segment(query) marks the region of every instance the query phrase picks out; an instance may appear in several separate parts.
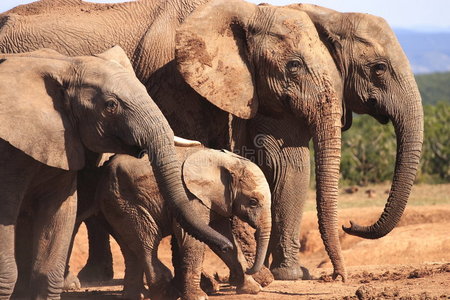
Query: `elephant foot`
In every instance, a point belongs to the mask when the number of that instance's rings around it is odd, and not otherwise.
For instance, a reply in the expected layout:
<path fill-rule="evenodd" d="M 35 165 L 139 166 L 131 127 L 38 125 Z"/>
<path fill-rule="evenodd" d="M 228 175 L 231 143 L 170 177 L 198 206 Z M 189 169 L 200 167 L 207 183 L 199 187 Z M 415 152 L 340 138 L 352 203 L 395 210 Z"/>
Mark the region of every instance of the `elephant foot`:
<path fill-rule="evenodd" d="M 261 285 L 254 280 L 252 276 L 247 276 L 249 275 L 245 276 L 244 277 L 244 282 L 241 284 L 237 286 L 236 291 L 237 294 L 258 294 L 262 289 Z"/>
<path fill-rule="evenodd" d="M 89 282 L 108 281 L 113 279 L 113 272 L 112 265 L 110 264 L 89 264 L 88 262 L 78 274 L 78 277 L 81 282 Z"/>
<path fill-rule="evenodd" d="M 255 274 L 252 275 L 252 276 L 255 280 L 255 281 L 261 285 L 261 287 L 265 287 L 267 286 L 274 281 L 274 277 L 270 270 L 267 267 L 263 266 L 260 271 Z"/>
<path fill-rule="evenodd" d="M 218 292 L 220 288 L 219 283 L 215 280 L 213 276 L 204 272 L 202 272 L 201 277 L 200 285 L 202 290 L 206 293 L 209 294 L 217 293 Z"/>
<path fill-rule="evenodd" d="M 310 280 L 311 278 L 310 274 L 308 269 L 298 264 L 293 264 L 295 265 L 284 267 L 273 267 L 272 266 L 271 271 L 276 281 L 277 280 Z"/>
<path fill-rule="evenodd" d="M 177 287 L 171 282 L 171 277 L 169 280 L 165 279 L 159 280 L 161 281 L 154 282 L 149 286 L 148 293 L 147 295 L 149 299 L 156 300 L 176 300 L 180 298 L 180 293 Z"/>
<path fill-rule="evenodd" d="M 182 295 L 180 299 L 183 300 L 206 300 L 208 299 L 208 295 L 202 291 L 201 290 L 198 290 L 194 291 L 189 291 Z"/>
<path fill-rule="evenodd" d="M 76 290 L 81 288 L 81 284 L 77 276 L 76 276 L 71 272 L 69 271 L 65 277 L 64 282 L 63 291 L 69 291 Z"/>
<path fill-rule="evenodd" d="M 122 297 L 123 299 L 130 300 L 140 300 L 151 299 L 147 297 L 146 296 L 144 293 L 132 291 L 124 291 Z"/>

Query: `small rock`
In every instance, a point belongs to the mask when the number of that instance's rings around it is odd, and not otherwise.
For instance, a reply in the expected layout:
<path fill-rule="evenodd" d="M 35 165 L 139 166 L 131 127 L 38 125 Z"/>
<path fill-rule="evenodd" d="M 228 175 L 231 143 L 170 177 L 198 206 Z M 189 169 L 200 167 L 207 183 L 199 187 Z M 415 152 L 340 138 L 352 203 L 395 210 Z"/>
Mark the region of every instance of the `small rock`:
<path fill-rule="evenodd" d="M 408 279 L 418 278 L 422 278 L 432 274 L 432 270 L 426 269 L 415 269 L 409 274 Z"/>
<path fill-rule="evenodd" d="M 369 196 L 367 197 L 372 198 L 376 196 L 376 191 L 372 189 L 369 189 L 364 192 Z"/>
<path fill-rule="evenodd" d="M 358 298 L 360 300 L 364 300 L 373 299 L 375 296 L 375 291 L 373 287 L 368 285 L 363 285 L 356 290 L 355 294 Z"/>
<path fill-rule="evenodd" d="M 351 194 L 355 193 L 360 189 L 356 186 L 352 186 L 347 188 L 343 191 L 346 193 Z"/>

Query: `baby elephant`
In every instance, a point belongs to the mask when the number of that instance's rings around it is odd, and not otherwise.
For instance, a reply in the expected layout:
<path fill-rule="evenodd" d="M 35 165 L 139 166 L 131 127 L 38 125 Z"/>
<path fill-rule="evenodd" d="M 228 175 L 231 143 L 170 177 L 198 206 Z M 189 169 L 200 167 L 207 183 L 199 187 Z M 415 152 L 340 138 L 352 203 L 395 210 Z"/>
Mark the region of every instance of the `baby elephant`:
<path fill-rule="evenodd" d="M 204 252 L 204 245 L 184 232 L 173 216 L 172 211 L 162 197 L 151 168 L 145 159 L 139 159 L 126 155 L 116 155 L 106 165 L 101 176 L 96 195 L 103 213 L 110 224 L 124 255 L 126 267 L 124 282 L 124 296 L 128 299 L 139 299 L 143 286 L 143 274 L 145 273 L 151 299 L 175 299 L 181 296 L 182 299 L 207 299 L 207 295 L 200 289 L 200 282 Z M 230 222 L 232 216 L 238 217 L 256 229 L 257 241 L 257 252 L 254 264 L 251 269 L 247 270 L 245 259 L 235 244 L 234 249 L 225 253 L 213 248 L 216 253 L 237 276 L 237 293 L 258 293 L 262 287 L 249 275 L 258 271 L 262 265 L 266 255 L 271 229 L 271 198 L 269 186 L 262 171 L 250 161 L 230 152 L 208 149 L 198 147 L 177 147 L 177 153 L 182 165 L 182 180 L 190 198 L 189 209 L 211 226 L 233 241 Z M 162 238 L 171 234 L 175 238 L 173 259 L 175 270 L 175 286 L 181 295 L 166 292 L 175 290 L 170 284 L 172 277 L 170 270 L 157 258 L 157 249 Z"/>

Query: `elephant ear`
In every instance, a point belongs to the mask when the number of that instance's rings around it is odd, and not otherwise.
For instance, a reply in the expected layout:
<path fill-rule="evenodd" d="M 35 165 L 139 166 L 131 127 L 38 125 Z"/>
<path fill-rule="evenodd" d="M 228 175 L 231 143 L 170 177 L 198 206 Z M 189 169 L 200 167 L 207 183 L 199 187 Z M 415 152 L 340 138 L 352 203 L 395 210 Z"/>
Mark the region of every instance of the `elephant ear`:
<path fill-rule="evenodd" d="M 251 118 L 257 113 L 258 103 L 254 87 L 252 72 L 248 59 L 248 52 L 246 46 L 246 24 L 249 17 L 256 9 L 256 5 L 237 0 L 214 0 L 199 8 L 187 18 L 183 24 L 176 30 L 176 63 L 181 74 L 189 85 L 202 96 L 221 109 L 241 118 L 247 119 Z"/>
<path fill-rule="evenodd" d="M 183 164 L 183 180 L 188 190 L 202 202 L 206 206 L 222 216 L 227 217 L 231 217 L 232 213 L 232 207 L 234 176 L 223 163 L 224 154 L 217 150 L 208 149 L 195 152 L 186 159 Z"/>
<path fill-rule="evenodd" d="M 117 45 L 101 53 L 93 56 L 95 56 L 101 58 L 105 60 L 114 62 L 120 65 L 132 73 L 135 74 L 131 63 L 127 55 L 123 49 L 119 46 Z"/>
<path fill-rule="evenodd" d="M 32 57 L 7 55 L 0 64 L 0 138 L 8 142 L 13 146 L 40 162 L 49 166 L 67 170 L 80 170 L 84 165 L 84 148 L 67 112 L 70 105 L 67 101 L 63 83 L 68 81 L 65 75 L 68 71 L 70 64 L 69 60 L 40 58 Z"/>

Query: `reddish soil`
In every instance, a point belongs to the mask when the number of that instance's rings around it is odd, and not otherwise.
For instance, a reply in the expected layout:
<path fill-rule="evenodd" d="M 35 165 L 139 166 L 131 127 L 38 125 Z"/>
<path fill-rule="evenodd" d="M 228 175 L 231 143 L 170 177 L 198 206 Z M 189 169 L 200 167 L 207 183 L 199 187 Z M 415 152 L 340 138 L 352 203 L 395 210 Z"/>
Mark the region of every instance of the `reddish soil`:
<path fill-rule="evenodd" d="M 341 240 L 348 273 L 348 280 L 345 284 L 340 281 L 332 281 L 330 275 L 332 270 L 317 229 L 317 220 L 315 211 L 306 212 L 302 222 L 302 250 L 299 254 L 301 261 L 309 270 L 314 279 L 306 281 L 274 281 L 257 295 L 236 295 L 234 288 L 222 283 L 219 293 L 210 295 L 210 299 L 369 299 L 450 299 L 450 203 L 443 204 L 424 206 L 411 206 L 407 208 L 400 225 L 384 238 L 376 240 L 365 240 L 344 234 L 341 229 Z M 118 247 L 113 240 L 115 280 L 106 284 L 87 288 L 64 294 L 63 299 L 116 299 L 120 297 L 120 280 L 123 276 L 123 260 Z M 381 207 L 341 209 L 339 212 L 341 224 L 347 224 L 350 219 L 362 224 L 367 224 L 376 219 L 382 211 Z M 76 239 L 74 254 L 71 260 L 71 266 L 76 273 L 86 261 L 86 233 L 83 227 Z M 223 264 L 212 252 L 208 252 L 204 266 L 205 271 L 212 274 L 217 272 L 220 277 L 227 275 L 227 269 Z M 165 239 L 160 247 L 159 256 L 169 267 L 170 263 L 170 249 L 169 240 Z M 450 193 L 450 185 L 447 185 L 447 192 Z"/>

